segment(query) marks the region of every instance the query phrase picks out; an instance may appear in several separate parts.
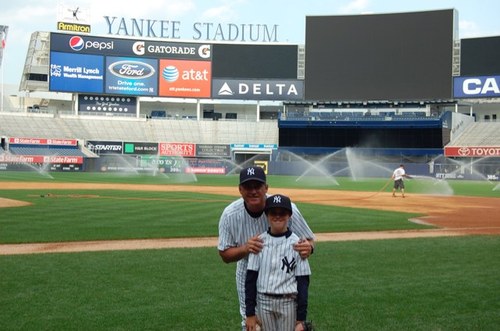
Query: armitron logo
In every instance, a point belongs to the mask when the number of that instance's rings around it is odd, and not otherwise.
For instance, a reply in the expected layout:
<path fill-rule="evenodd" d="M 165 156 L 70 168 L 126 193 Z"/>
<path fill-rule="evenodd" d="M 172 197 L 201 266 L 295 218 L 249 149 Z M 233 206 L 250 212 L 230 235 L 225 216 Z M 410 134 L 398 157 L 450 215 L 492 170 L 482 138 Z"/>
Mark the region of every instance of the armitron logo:
<path fill-rule="evenodd" d="M 466 147 L 463 147 L 459 149 L 458 152 L 461 156 L 467 156 L 471 153 L 470 149 Z"/>
<path fill-rule="evenodd" d="M 69 46 L 75 51 L 79 51 L 83 49 L 84 47 L 84 39 L 78 36 L 74 36 L 70 39 L 69 44 Z"/>
<path fill-rule="evenodd" d="M 111 73 L 116 76 L 123 78 L 142 79 L 150 77 L 155 74 L 155 69 L 149 64 L 137 61 L 119 61 L 111 64 L 108 68 Z"/>

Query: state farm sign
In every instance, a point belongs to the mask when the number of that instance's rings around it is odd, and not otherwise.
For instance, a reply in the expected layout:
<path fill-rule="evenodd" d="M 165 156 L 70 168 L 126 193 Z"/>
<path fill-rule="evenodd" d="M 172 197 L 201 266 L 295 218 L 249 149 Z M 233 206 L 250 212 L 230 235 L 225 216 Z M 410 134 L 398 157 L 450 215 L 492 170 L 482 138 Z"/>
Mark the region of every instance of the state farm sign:
<path fill-rule="evenodd" d="M 445 147 L 444 152 L 445 157 L 500 157 L 500 147 L 494 146 L 483 146 L 479 147 L 479 146 L 456 146 L 452 147 Z"/>
<path fill-rule="evenodd" d="M 83 164 L 83 156 L 52 156 L 30 155 L 20 155 L 2 154 L 0 157 L 0 162 L 11 163 L 19 163 L 32 164 L 36 163 L 41 164 Z"/>

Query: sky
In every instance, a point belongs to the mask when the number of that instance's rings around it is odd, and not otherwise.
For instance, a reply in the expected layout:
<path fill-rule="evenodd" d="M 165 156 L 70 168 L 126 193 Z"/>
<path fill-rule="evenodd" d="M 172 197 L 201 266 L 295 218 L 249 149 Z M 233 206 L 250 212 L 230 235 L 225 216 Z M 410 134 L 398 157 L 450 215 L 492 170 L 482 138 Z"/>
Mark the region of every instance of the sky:
<path fill-rule="evenodd" d="M 214 0 L 142 0 L 138 1 L 108 0 L 53 1 L 49 0 L 13 0 L 2 2 L 0 13 L 0 25 L 5 25 L 9 28 L 0 71 L 0 83 L 19 85 L 31 35 L 35 31 L 57 32 L 57 23 L 61 8 L 80 8 L 87 12 L 91 25 L 91 35 L 99 36 L 120 37 L 116 23 L 109 25 L 104 17 L 116 17 L 129 24 L 132 18 L 176 22 L 176 32 L 170 27 L 166 33 L 175 38 L 169 41 L 207 41 L 206 29 L 201 35 L 192 27 L 197 23 L 213 23 L 215 27 L 219 24 L 226 30 L 230 24 L 242 25 L 259 24 L 271 27 L 277 24 L 276 35 L 278 42 L 298 44 L 305 44 L 305 28 L 306 16 L 375 14 L 450 9 L 456 9 L 458 13 L 459 39 L 468 38 L 500 36 L 500 21 L 497 16 L 500 11 L 500 1 L 496 0 L 403 0 Z M 208 38 L 214 38 L 214 34 L 208 33 Z"/>

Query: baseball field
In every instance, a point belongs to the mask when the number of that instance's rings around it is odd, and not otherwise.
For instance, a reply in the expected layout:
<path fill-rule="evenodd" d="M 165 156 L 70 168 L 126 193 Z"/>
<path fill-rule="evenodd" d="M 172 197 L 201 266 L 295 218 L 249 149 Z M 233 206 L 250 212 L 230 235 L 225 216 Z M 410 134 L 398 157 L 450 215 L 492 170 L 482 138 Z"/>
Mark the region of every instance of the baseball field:
<path fill-rule="evenodd" d="M 0 218 L 1 310 L 0 329 L 8 330 L 238 330 L 239 319 L 234 278 L 235 264 L 223 264 L 216 251 L 218 219 L 224 207 L 238 196 L 237 176 L 199 176 L 189 179 L 178 176 L 144 176 L 133 174 L 40 174 L 4 172 L 0 174 Z M 414 180 L 408 181 L 406 198 L 391 196 L 387 179 L 372 179 L 361 181 L 339 180 L 339 185 L 325 185 L 318 181 L 298 182 L 292 177 L 269 176 L 270 192 L 286 194 L 297 204 L 317 237 L 317 248 L 310 261 L 313 272 L 310 290 L 309 317 L 320 330 L 494 330 L 500 323 L 500 241 L 499 188 L 492 182 Z M 446 185 L 445 193 L 431 190 L 437 185 Z"/>

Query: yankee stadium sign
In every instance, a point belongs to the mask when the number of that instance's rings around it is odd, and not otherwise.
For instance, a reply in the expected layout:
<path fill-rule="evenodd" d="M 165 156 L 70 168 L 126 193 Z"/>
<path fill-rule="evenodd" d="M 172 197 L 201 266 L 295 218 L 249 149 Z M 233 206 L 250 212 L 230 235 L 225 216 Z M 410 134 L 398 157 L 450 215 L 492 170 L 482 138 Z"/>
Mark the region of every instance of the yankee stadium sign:
<path fill-rule="evenodd" d="M 191 38 L 195 40 L 222 41 L 259 42 L 279 42 L 278 37 L 278 25 L 221 23 L 194 22 L 191 27 Z M 138 18 L 129 18 L 109 16 L 103 16 L 105 21 L 108 35 L 112 35 L 132 37 L 143 37 L 154 38 L 177 39 L 186 38 L 180 21 L 162 20 Z"/>

